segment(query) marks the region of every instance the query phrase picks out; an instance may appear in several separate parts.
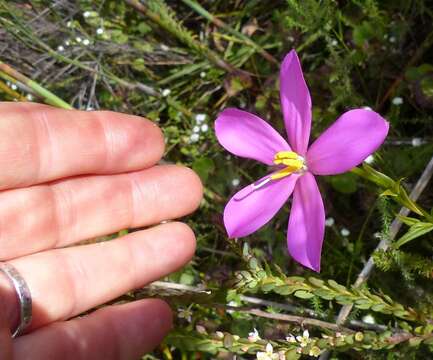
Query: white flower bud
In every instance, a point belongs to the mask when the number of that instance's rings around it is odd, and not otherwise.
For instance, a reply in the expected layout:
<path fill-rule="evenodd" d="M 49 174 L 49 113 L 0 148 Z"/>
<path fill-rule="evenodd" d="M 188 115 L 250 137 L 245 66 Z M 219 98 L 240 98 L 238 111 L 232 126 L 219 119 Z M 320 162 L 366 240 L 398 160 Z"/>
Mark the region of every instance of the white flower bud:
<path fill-rule="evenodd" d="M 171 90 L 169 89 L 163 89 L 161 94 L 162 94 L 163 97 L 167 97 L 169 94 L 170 96 Z"/>
<path fill-rule="evenodd" d="M 195 133 L 191 135 L 190 138 L 190 142 L 193 143 L 197 142 L 199 139 L 199 134 Z"/>
<path fill-rule="evenodd" d="M 197 122 L 197 123 L 201 124 L 200 123 L 204 122 L 206 118 L 206 114 L 197 114 L 195 118 Z"/>
<path fill-rule="evenodd" d="M 394 97 L 392 100 L 392 104 L 398 106 L 403 104 L 403 99 L 400 97 Z"/>
<path fill-rule="evenodd" d="M 421 145 L 422 144 L 422 140 L 419 138 L 413 138 L 411 143 L 413 147 L 417 147 Z"/>
<path fill-rule="evenodd" d="M 330 227 L 332 227 L 335 223 L 335 222 L 334 218 L 330 217 L 326 219 L 325 222 L 325 226 Z"/>
<path fill-rule="evenodd" d="M 342 228 L 340 232 L 342 236 L 346 237 L 350 235 L 350 231 L 346 228 Z"/>

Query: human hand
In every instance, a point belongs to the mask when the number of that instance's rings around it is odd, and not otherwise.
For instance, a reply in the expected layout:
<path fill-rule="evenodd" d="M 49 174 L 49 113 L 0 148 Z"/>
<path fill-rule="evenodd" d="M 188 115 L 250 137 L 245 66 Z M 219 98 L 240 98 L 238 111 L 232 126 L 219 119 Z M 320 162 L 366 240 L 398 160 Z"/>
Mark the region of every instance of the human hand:
<path fill-rule="evenodd" d="M 33 299 L 33 320 L 25 334 L 12 340 L 9 329 L 13 332 L 19 321 L 19 306 L 15 290 L 5 276 L 0 272 L 0 358 L 21 360 L 56 359 L 136 359 L 157 345 L 171 327 L 171 311 L 162 300 L 148 299 L 121 305 L 107 306 L 84 317 L 66 320 L 177 270 L 191 259 L 195 248 L 195 237 L 189 227 L 179 222 L 173 222 L 134 232 L 115 240 L 88 245 L 72 246 L 78 242 L 124 229 L 148 226 L 185 215 L 196 209 L 202 197 L 202 186 L 197 176 L 187 168 L 171 165 L 155 165 L 163 155 L 164 143 L 161 131 L 151 122 L 138 117 L 110 112 L 87 112 L 60 110 L 44 105 L 28 103 L 0 103 L 0 261 L 11 263 L 26 281 Z"/>

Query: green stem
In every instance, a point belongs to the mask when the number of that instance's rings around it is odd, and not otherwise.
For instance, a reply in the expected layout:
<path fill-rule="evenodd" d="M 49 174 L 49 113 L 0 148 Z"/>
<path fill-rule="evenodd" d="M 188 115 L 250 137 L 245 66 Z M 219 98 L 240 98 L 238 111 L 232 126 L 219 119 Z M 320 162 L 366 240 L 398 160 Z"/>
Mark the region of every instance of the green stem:
<path fill-rule="evenodd" d="M 73 107 L 57 96 L 33 80 L 20 73 L 16 70 L 10 66 L 4 63 L 0 59 L 0 73 L 3 73 L 22 83 L 31 89 L 35 94 L 43 99 L 46 103 L 60 108 L 67 109 L 73 109 Z"/>

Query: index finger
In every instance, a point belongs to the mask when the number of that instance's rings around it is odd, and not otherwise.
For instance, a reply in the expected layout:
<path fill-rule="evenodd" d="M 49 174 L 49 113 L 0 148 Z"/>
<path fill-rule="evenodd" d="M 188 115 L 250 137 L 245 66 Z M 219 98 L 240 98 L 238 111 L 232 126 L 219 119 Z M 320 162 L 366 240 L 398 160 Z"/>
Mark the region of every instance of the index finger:
<path fill-rule="evenodd" d="M 141 117 L 106 111 L 94 111 L 62 110 L 45 105 L 30 103 L 13 103 L 1 102 L 0 107 L 0 175 L 0 190 L 10 188 L 26 186 L 66 177 L 84 174 L 108 174 L 126 172 L 142 169 L 154 165 L 161 157 L 164 150 L 164 143 L 162 133 L 154 123 Z"/>

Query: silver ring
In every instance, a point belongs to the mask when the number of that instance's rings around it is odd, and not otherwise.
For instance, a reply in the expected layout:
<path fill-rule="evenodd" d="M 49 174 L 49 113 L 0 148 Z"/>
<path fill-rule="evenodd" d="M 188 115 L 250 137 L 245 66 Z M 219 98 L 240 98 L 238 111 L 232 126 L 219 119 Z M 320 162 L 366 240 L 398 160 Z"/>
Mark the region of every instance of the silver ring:
<path fill-rule="evenodd" d="M 14 287 L 19 301 L 20 309 L 20 321 L 17 327 L 12 334 L 12 339 L 19 335 L 28 327 L 31 322 L 32 318 L 32 300 L 31 296 L 30 291 L 24 279 L 16 269 L 15 267 L 8 263 L 4 262 L 0 262 L 0 272 L 3 272 L 7 277 Z"/>

